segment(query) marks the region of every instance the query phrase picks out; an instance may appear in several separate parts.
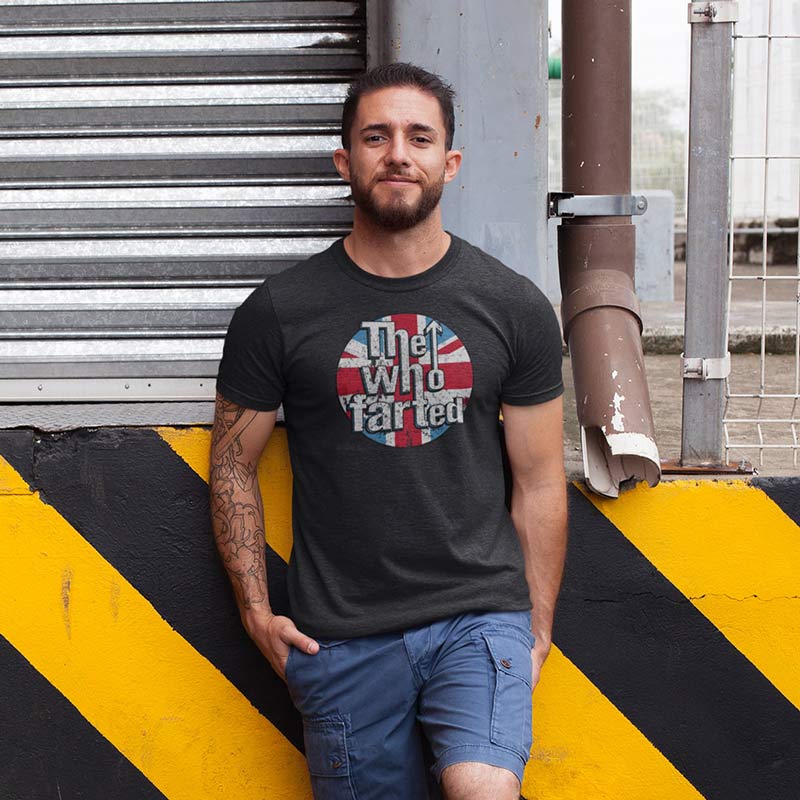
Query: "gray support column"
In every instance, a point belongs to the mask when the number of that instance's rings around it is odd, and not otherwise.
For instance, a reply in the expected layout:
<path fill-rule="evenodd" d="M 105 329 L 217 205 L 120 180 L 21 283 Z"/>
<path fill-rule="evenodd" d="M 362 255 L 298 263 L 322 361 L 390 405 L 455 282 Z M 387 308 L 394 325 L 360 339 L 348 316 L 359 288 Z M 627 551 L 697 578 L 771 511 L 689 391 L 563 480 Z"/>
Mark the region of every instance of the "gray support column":
<path fill-rule="evenodd" d="M 728 289 L 727 248 L 730 168 L 733 21 L 727 21 L 735 11 L 736 3 L 719 0 L 713 3 L 690 3 L 691 53 L 689 148 L 687 214 L 687 257 L 681 464 L 685 466 L 722 465 L 724 453 L 723 424 L 728 322 Z M 705 8 L 713 8 L 716 14 L 702 13 Z"/>
<path fill-rule="evenodd" d="M 444 227 L 474 243 L 529 278 L 547 293 L 547 133 L 548 87 L 546 3 L 523 0 L 504 0 L 503 4 L 457 0 L 367 0 L 368 62 L 369 66 L 405 60 L 442 75 L 457 90 L 455 148 L 463 150 L 464 160 L 458 180 L 447 187 L 443 199 Z"/>

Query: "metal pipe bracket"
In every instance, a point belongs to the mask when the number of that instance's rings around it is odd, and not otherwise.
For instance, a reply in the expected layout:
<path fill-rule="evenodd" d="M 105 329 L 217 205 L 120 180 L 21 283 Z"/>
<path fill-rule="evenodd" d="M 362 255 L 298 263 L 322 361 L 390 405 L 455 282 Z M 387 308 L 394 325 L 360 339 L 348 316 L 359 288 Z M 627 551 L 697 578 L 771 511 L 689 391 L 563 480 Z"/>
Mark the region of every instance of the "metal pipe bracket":
<path fill-rule="evenodd" d="M 592 216 L 637 216 L 645 213 L 648 206 L 646 197 L 633 195 L 576 195 L 572 193 L 558 192 L 550 192 L 548 196 L 548 216 L 566 218 Z"/>
<path fill-rule="evenodd" d="M 681 355 L 682 375 L 684 379 L 711 380 L 721 380 L 725 379 L 730 375 L 731 367 L 731 356 L 729 351 L 723 358 L 704 358 L 700 357 L 690 358 L 686 358 L 683 354 Z"/>
<path fill-rule="evenodd" d="M 715 0 L 712 2 L 690 2 L 688 5 L 688 21 L 690 24 L 697 23 L 733 23 L 738 21 L 738 2 L 735 0 Z"/>

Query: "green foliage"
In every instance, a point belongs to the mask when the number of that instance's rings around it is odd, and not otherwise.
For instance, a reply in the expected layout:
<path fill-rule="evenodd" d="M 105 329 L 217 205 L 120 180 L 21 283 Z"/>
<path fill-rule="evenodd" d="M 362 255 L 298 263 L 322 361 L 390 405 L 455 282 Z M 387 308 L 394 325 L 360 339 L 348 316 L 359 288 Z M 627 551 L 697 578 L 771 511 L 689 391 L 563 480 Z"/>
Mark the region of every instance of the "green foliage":
<path fill-rule="evenodd" d="M 685 211 L 685 184 L 687 153 L 686 102 L 677 92 L 662 90 L 638 90 L 633 93 L 632 106 L 632 188 L 636 190 L 655 189 L 667 189 L 674 193 L 676 205 L 676 215 L 683 215 Z"/>

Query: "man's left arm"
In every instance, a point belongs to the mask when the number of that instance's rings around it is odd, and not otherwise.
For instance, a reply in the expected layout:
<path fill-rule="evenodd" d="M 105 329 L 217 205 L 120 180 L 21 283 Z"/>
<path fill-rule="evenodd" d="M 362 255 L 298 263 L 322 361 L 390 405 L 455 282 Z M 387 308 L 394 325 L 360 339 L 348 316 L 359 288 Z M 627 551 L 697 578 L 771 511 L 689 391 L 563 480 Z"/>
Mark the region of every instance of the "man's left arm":
<path fill-rule="evenodd" d="M 550 651 L 554 611 L 562 576 L 566 550 L 567 521 L 566 481 L 563 460 L 563 424 L 562 397 L 537 405 L 502 405 L 505 438 L 512 476 L 511 516 L 521 544 L 532 606 L 532 632 L 536 639 L 532 654 L 534 687 L 538 681 L 542 664 Z"/>

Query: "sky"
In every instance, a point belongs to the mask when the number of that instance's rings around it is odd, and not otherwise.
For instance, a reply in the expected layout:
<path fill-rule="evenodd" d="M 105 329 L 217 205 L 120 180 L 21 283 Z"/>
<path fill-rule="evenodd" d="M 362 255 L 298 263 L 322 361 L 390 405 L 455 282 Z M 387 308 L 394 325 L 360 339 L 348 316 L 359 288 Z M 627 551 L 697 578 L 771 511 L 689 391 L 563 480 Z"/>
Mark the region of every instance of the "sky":
<path fill-rule="evenodd" d="M 688 87 L 689 47 L 689 25 L 687 21 L 687 0 L 630 0 L 633 14 L 632 29 L 633 48 L 632 79 L 634 89 L 672 89 L 684 94 Z M 559 47 L 561 39 L 561 0 L 549 0 L 549 17 L 551 24 L 550 50 Z"/>

